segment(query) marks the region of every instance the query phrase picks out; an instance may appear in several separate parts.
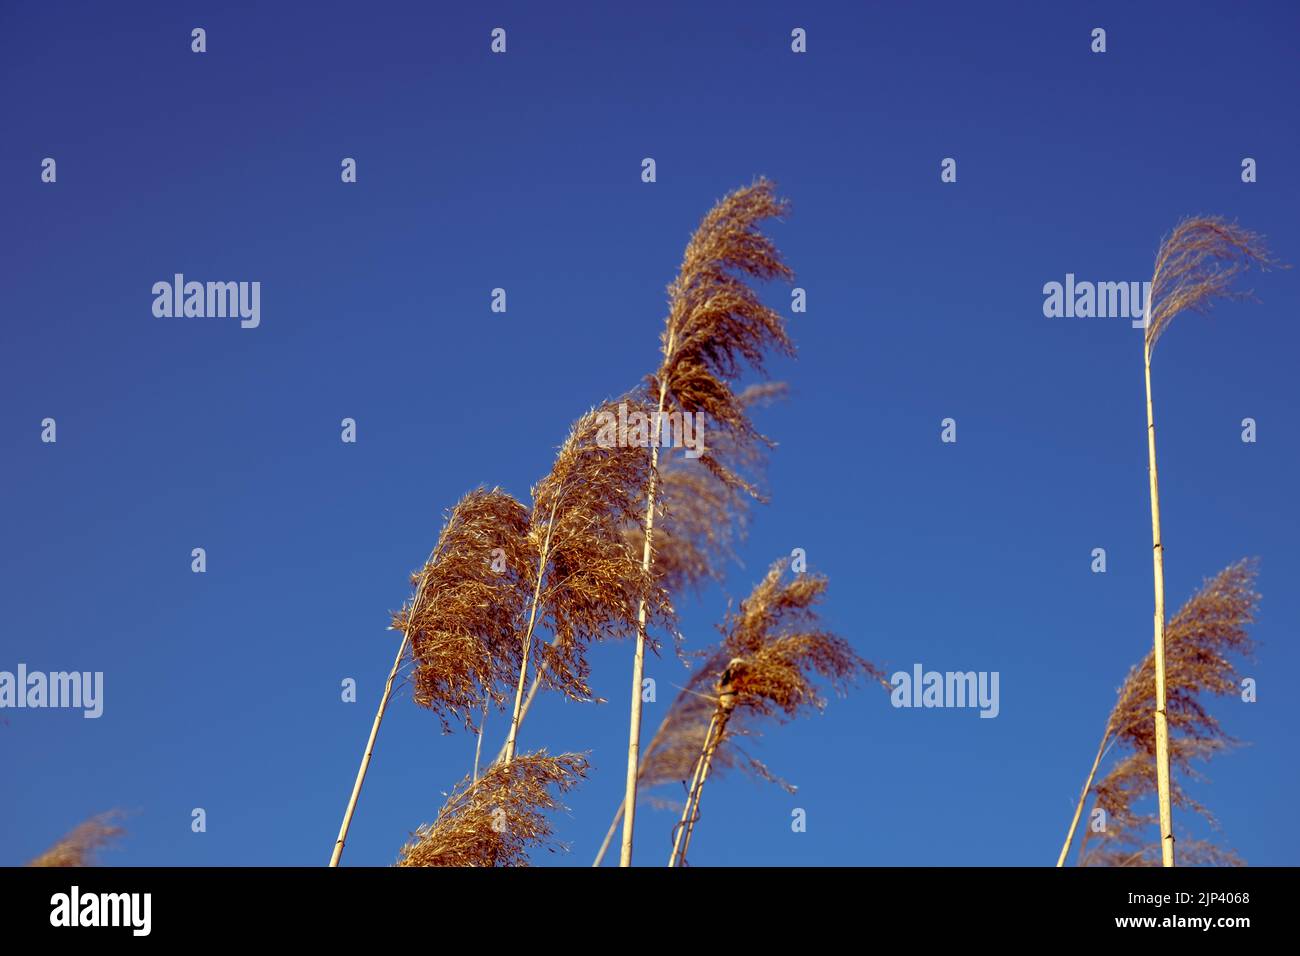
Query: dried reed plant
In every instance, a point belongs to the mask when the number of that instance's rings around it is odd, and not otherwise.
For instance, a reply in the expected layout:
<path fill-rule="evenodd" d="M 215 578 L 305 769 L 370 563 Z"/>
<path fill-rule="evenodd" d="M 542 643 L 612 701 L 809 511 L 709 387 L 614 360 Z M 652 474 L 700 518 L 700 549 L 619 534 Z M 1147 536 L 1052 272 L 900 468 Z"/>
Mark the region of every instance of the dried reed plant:
<path fill-rule="evenodd" d="M 392 627 L 408 636 L 414 701 L 436 714 L 446 733 L 455 719 L 469 729 L 486 702 L 504 707 L 521 657 L 516 632 L 525 606 L 533 556 L 528 539 L 528 511 L 519 501 L 499 489 L 478 489 L 463 498 L 451 512 L 429 561 L 412 578 L 416 596 L 393 617 Z"/>
<path fill-rule="evenodd" d="M 1166 686 L 1170 735 L 1168 749 L 1172 767 L 1190 778 L 1196 775 L 1192 759 L 1206 759 L 1233 743 L 1206 707 L 1205 696 L 1230 696 L 1237 692 L 1240 678 L 1232 658 L 1248 657 L 1255 646 L 1246 629 L 1254 620 L 1260 596 L 1254 591 L 1257 565 L 1244 559 L 1228 567 L 1209 580 L 1171 619 L 1165 633 Z M 1155 704 L 1155 649 L 1128 674 L 1107 720 L 1097 753 L 1079 798 L 1056 866 L 1064 866 L 1083 810 L 1090 792 L 1109 818 L 1105 848 L 1094 851 L 1090 862 L 1147 861 L 1164 862 L 1160 847 L 1150 847 L 1151 853 L 1134 854 L 1132 846 L 1141 842 L 1138 829 L 1160 821 L 1134 813 L 1133 802 L 1158 790 L 1154 761 L 1158 743 L 1150 717 Z M 1104 757 L 1115 745 L 1129 752 L 1095 787 L 1093 782 Z M 1171 780 L 1171 803 L 1208 815 Z M 1201 858 L 1208 852 L 1200 845 Z"/>
<path fill-rule="evenodd" d="M 650 451 L 650 483 L 646 494 L 642 567 L 650 575 L 655 551 L 654 520 L 661 503 L 658 485 L 660 431 L 665 413 L 688 413 L 699 416 L 714 443 L 721 441 L 737 451 L 764 444 L 732 385 L 746 366 L 761 372 L 769 352 L 794 353 L 782 316 L 762 303 L 746 280 L 793 277 L 770 239 L 759 230 L 759 224 L 788 211 L 769 181 L 762 179 L 723 198 L 704 218 L 687 245 L 680 271 L 668 288 L 669 310 L 661 342 L 661 363 L 647 381 L 647 396 L 656 411 Z M 619 865 L 631 866 L 640 757 L 642 688 L 647 622 L 646 605 L 641 604 L 632 671 L 624 825 Z M 758 497 L 760 492 L 735 465 L 707 449 L 698 460 L 726 487 Z"/>
<path fill-rule="evenodd" d="M 563 847 L 552 840 L 553 832 L 545 814 L 560 807 L 551 792 L 553 787 L 562 793 L 573 788 L 586 773 L 588 761 L 577 753 L 549 756 L 543 751 L 515 756 L 510 763 L 493 766 L 476 782 L 466 778 L 452 792 L 433 823 L 420 826 L 399 853 L 398 867 L 495 867 L 528 865 L 528 850 L 542 847 L 553 852 Z"/>
<path fill-rule="evenodd" d="M 1154 685 L 1155 757 L 1163 866 L 1175 866 L 1166 699 L 1164 576 L 1151 379 L 1151 357 L 1155 344 L 1179 314 L 1189 310 L 1207 312 L 1219 298 L 1247 298 L 1250 294 L 1231 291 L 1235 278 L 1252 265 L 1263 270 L 1275 264 L 1260 236 L 1217 217 L 1193 217 L 1180 222 L 1158 249 L 1147 306 L 1143 344 L 1145 373 L 1149 477 L 1153 546 L 1154 594 Z"/>
<path fill-rule="evenodd" d="M 560 449 L 550 473 L 533 488 L 527 543 L 535 557 L 531 563 L 531 599 L 519 643 L 521 653 L 510 729 L 499 760 L 508 763 L 514 755 L 519 727 L 539 686 L 578 700 L 591 699 L 586 652 L 591 642 L 629 637 L 637 632 L 638 611 L 658 624 L 671 626 L 673 610 L 665 588 L 653 580 L 628 542 L 627 529 L 640 527 L 640 506 L 650 482 L 650 463 L 642 448 L 602 442 L 602 416 L 617 415 L 619 403 L 634 401 L 626 398 L 590 411 L 575 423 Z M 526 702 L 524 692 L 530 658 L 537 657 L 535 682 Z M 550 644 L 533 640 L 539 625 L 553 634 Z"/>
<path fill-rule="evenodd" d="M 658 481 L 661 516 L 655 527 L 652 579 L 645 579 L 640 559 L 644 549 L 644 516 L 638 507 L 628 518 L 622 534 L 637 563 L 627 574 L 651 588 L 651 619 L 680 637 L 673 629 L 672 595 L 700 590 L 707 580 L 721 581 L 725 560 L 734 557 L 734 545 L 746 536 L 748 497 L 728 488 L 703 466 L 685 456 L 681 447 L 662 448 Z M 788 385 L 783 382 L 764 382 L 747 386 L 737 397 L 746 408 L 771 404 L 787 395 Z M 726 452 L 725 437 L 721 454 L 727 460 L 743 464 L 755 481 L 760 480 L 765 460 L 759 449 L 742 449 L 737 452 Z M 544 658 L 539 665 L 520 708 L 519 722 L 526 717 L 543 683 L 549 665 Z M 624 397 L 637 411 L 650 410 L 634 395 Z M 601 410 L 615 412 L 618 403 L 609 401 Z M 608 526 L 604 519 L 592 524 L 604 533 Z M 503 743 L 495 761 L 504 760 L 507 743 Z M 563 633 L 552 637 L 553 646 L 565 639 Z M 647 456 L 636 450 L 637 466 Z M 607 536 L 601 538 L 604 549 L 612 546 Z"/>
<path fill-rule="evenodd" d="M 715 667 L 727 661 L 720 671 L 715 669 L 713 711 L 693 767 L 686 803 L 674 832 L 668 866 L 684 865 L 699 811 L 703 788 L 729 735 L 734 735 L 734 719 L 789 721 L 809 711 L 823 711 L 826 702 L 817 685 L 824 682 L 834 693 L 844 695 L 860 678 L 872 678 L 885 685 L 884 672 L 858 655 L 846 641 L 821 627 L 817 606 L 828 587 L 825 576 L 802 574 L 786 579 L 784 559 L 775 563 L 736 612 L 729 612 L 722 626 L 723 640 L 713 660 Z"/>
<path fill-rule="evenodd" d="M 95 865 L 97 853 L 121 837 L 126 831 L 114 822 L 123 815 L 121 811 L 114 810 L 96 815 L 78 825 L 50 848 L 25 865 L 29 867 L 86 867 Z"/>
<path fill-rule="evenodd" d="M 752 497 L 724 481 L 697 460 L 686 457 L 681 448 L 661 448 L 658 478 L 660 517 L 654 529 L 651 567 L 655 577 L 672 595 L 700 591 L 707 581 L 722 581 L 727 561 L 735 559 L 735 548 L 748 532 L 748 507 Z M 725 433 L 711 440 L 713 456 L 745 470 L 752 486 L 761 481 L 765 463 L 764 448 L 753 444 L 736 448 Z M 736 398 L 747 409 L 773 403 L 789 394 L 787 382 L 765 382 L 747 386 Z M 644 521 L 638 515 L 638 521 L 626 529 L 627 539 L 639 556 L 644 550 Z"/>
<path fill-rule="evenodd" d="M 329 865 L 338 866 L 396 676 L 405 660 L 413 664 L 414 700 L 438 716 L 446 733 L 452 718 L 470 725 L 471 717 L 492 703 L 503 706 L 520 657 L 514 631 L 526 598 L 523 587 L 530 554 L 527 549 L 528 514 L 518 501 L 499 489 L 479 489 L 468 494 L 450 511 L 434 548 L 421 570 L 413 575 L 414 598 L 392 618 L 392 628 L 403 634 L 376 713 Z"/>
<path fill-rule="evenodd" d="M 1080 843 L 1079 866 L 1162 866 L 1161 847 L 1146 836 L 1158 823 L 1158 816 L 1137 811 L 1134 805 L 1157 792 L 1154 764 L 1149 754 L 1134 752 L 1119 760 L 1094 789 L 1096 796 L 1095 806 L 1106 811 L 1106 829 L 1100 836 L 1086 831 Z M 1192 768 L 1192 761 L 1205 761 L 1228 746 L 1227 742 L 1216 739 L 1170 738 L 1170 753 L 1174 768 L 1185 766 L 1187 775 L 1199 779 L 1201 775 Z M 1241 858 L 1231 849 L 1221 848 L 1208 840 L 1179 838 L 1179 860 L 1182 865 L 1243 865 Z M 1190 798 L 1175 776 L 1171 781 L 1171 800 L 1180 810 L 1199 814 L 1217 831 L 1218 823 L 1203 805 Z"/>
<path fill-rule="evenodd" d="M 718 646 L 700 654 L 702 660 L 675 698 L 666 715 L 642 753 L 639 775 L 638 792 L 643 793 L 654 788 L 686 782 L 693 774 L 716 710 L 715 683 L 729 660 Z M 752 777 L 776 784 L 791 794 L 797 789 L 772 773 L 767 766 L 744 751 L 736 741 L 743 736 L 759 736 L 759 730 L 747 726 L 747 712 L 733 713 L 727 736 L 715 749 L 712 764 L 716 774 L 735 768 Z M 592 867 L 600 867 L 623 818 L 624 805 L 621 799 Z"/>

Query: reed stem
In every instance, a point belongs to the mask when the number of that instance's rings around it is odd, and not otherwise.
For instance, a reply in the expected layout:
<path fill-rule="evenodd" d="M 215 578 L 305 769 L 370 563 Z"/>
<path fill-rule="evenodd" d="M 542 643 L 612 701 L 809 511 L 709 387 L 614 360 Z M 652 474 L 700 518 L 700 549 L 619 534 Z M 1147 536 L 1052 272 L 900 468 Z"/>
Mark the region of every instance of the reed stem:
<path fill-rule="evenodd" d="M 1081 815 L 1112 731 L 1109 724 L 1099 745 L 1095 759 L 1082 790 L 1063 846 L 1056 865 L 1058 868 L 1064 866 Z"/>
<path fill-rule="evenodd" d="M 1154 613 L 1155 723 L 1157 778 L 1162 865 L 1169 868 L 1175 865 L 1169 759 L 1169 746 L 1166 693 L 1164 577 L 1156 454 L 1156 443 L 1151 384 L 1151 343 L 1144 338 L 1144 356 L 1148 437 L 1150 494 L 1153 543 L 1154 595 L 1155 604 Z"/>
<path fill-rule="evenodd" d="M 620 867 L 631 866 L 639 771 L 639 747 L 642 710 L 642 687 L 647 619 L 647 601 L 644 592 L 638 599 L 638 626 L 633 666 L 627 771 L 625 789 L 623 831 L 620 858 Z M 652 544 L 656 498 L 658 490 L 658 449 L 666 396 L 667 377 L 661 376 L 656 416 L 654 422 L 644 535 L 642 566 L 643 574 L 648 578 L 653 558 Z M 674 338 L 671 333 L 664 349 L 665 359 L 672 354 Z"/>
<path fill-rule="evenodd" d="M 378 732 L 388 703 L 391 697 L 392 687 L 408 642 L 408 636 L 404 633 L 385 685 L 385 689 L 372 725 L 368 740 L 345 812 L 337 839 L 329 863 L 329 867 L 337 867 L 341 858 L 352 819 L 373 752 Z"/>
<path fill-rule="evenodd" d="M 697 820 L 702 791 L 710 771 L 712 757 L 722 737 L 729 714 L 719 708 L 711 719 L 696 767 L 686 805 L 674 835 L 674 846 L 668 862 L 669 867 L 684 865 L 691 836 Z"/>

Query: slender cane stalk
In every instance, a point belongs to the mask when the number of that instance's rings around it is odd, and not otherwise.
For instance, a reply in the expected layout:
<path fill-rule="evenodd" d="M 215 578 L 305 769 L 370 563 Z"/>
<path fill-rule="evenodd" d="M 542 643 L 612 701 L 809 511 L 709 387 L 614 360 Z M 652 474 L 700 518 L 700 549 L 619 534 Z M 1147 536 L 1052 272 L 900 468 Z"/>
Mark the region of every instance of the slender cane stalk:
<path fill-rule="evenodd" d="M 556 495 L 551 507 L 546 537 L 538 558 L 537 578 L 527 627 L 522 642 L 522 654 L 520 670 L 510 728 L 505 746 L 504 763 L 508 765 L 514 757 L 519 726 L 522 720 L 523 700 L 532 639 L 537 618 L 544 575 L 549 552 L 557 507 L 562 495 Z"/>
<path fill-rule="evenodd" d="M 530 710 L 541 687 L 542 676 L 547 670 L 547 663 L 543 660 L 529 685 L 529 688 L 519 712 L 516 728 L 520 727 Z M 494 766 L 504 760 L 506 755 L 508 740 L 503 742 L 491 765 Z M 552 640 L 552 645 L 559 644 L 558 637 Z"/>
<path fill-rule="evenodd" d="M 711 758 L 714 742 L 714 735 L 719 723 L 719 713 L 715 712 L 709 723 L 699 757 L 697 758 L 681 819 L 674 829 L 674 841 L 667 866 L 671 868 L 680 861 L 684 861 L 684 840 L 693 823 L 698 806 L 698 802 L 703 776 L 707 775 L 706 765 Z"/>
<path fill-rule="evenodd" d="M 699 818 L 699 808 L 702 797 L 703 787 L 710 773 L 715 746 L 706 756 L 699 786 L 697 790 L 694 810 L 691 817 L 688 821 L 686 832 L 682 847 L 678 865 L 685 865 L 690 842 L 695 825 Z"/>
<path fill-rule="evenodd" d="M 488 711 L 488 701 L 485 697 L 483 715 L 478 729 L 472 778 L 472 783 L 477 783 L 480 760 L 483 738 Z"/>
<path fill-rule="evenodd" d="M 623 817 L 624 811 L 624 805 L 621 800 L 610 826 L 592 864 L 593 868 L 600 867 L 604 857 L 613 840 L 613 838 Z"/>
<path fill-rule="evenodd" d="M 631 866 L 639 770 L 640 733 L 642 709 L 642 687 L 646 634 L 647 606 L 644 594 L 638 601 L 638 624 L 632 678 L 627 771 L 624 804 L 623 832 L 620 856 L 620 867 Z M 657 491 L 658 446 L 666 397 L 666 379 L 660 385 L 651 446 L 651 464 L 647 497 L 642 564 L 642 570 L 648 574 L 653 560 L 652 541 Z M 666 356 L 672 354 L 674 338 L 670 333 L 664 352 Z"/>
<path fill-rule="evenodd" d="M 623 818 L 625 803 L 621 800 L 605 837 L 592 864 L 593 867 L 600 867 L 604 857 L 610 846 L 619 824 Z M 645 754 L 645 760 L 649 760 L 650 756 L 661 739 L 660 735 L 665 731 L 672 716 L 671 710 L 663 719 Z M 639 771 L 639 776 L 645 772 L 644 764 Z"/>
<path fill-rule="evenodd" d="M 1080 818 L 1094 779 L 1112 733 L 1112 728 L 1108 725 L 1099 745 L 1095 759 L 1082 790 L 1063 846 L 1056 865 L 1058 868 L 1064 866 Z"/>
<path fill-rule="evenodd" d="M 693 814 L 699 781 L 705 759 L 717 720 L 716 712 L 711 718 L 707 727 L 705 739 L 700 752 L 694 763 L 690 782 L 680 820 L 674 827 L 672 832 L 673 842 L 667 866 L 673 867 L 681 847 L 682 839 L 687 827 L 687 823 Z"/>
<path fill-rule="evenodd" d="M 660 435 L 665 408 L 701 416 L 714 428 L 733 465 L 740 465 L 767 440 L 755 431 L 732 384 L 746 365 L 761 372 L 765 355 L 773 350 L 793 357 L 794 349 L 781 315 L 763 304 L 744 279 L 793 278 L 772 242 L 756 228 L 761 221 L 781 216 L 788 207 L 775 197 L 772 183 L 762 179 L 721 199 L 704 218 L 687 245 L 678 275 L 669 286 L 669 305 L 660 366 L 651 380 L 659 391 L 653 422 L 641 570 L 642 581 L 652 581 L 654 516 L 662 493 L 658 479 Z M 638 785 L 644 665 L 649 594 L 638 597 L 637 629 L 632 678 L 628 753 L 620 866 L 631 866 Z M 706 448 L 702 462 L 729 490 L 762 498 L 756 487 Z"/>
<path fill-rule="evenodd" d="M 392 687 L 408 642 L 408 636 L 404 634 L 386 682 L 385 689 L 378 708 L 349 801 L 347 805 L 338 836 L 328 865 L 337 868 L 344 848 L 350 825 L 373 752 L 378 732 L 388 703 L 391 697 Z"/>
<path fill-rule="evenodd" d="M 1154 710 L 1157 782 L 1162 864 L 1168 868 L 1175 865 L 1169 754 L 1163 558 L 1151 378 L 1151 355 L 1155 344 L 1177 315 L 1189 310 L 1206 311 L 1216 299 L 1249 297 L 1231 290 L 1233 279 L 1252 265 L 1264 269 L 1275 263 L 1260 236 L 1216 217 L 1196 217 L 1182 221 L 1162 243 L 1157 253 L 1144 319 L 1144 354 L 1154 577 L 1154 620 L 1153 663 L 1155 674 Z"/>
<path fill-rule="evenodd" d="M 1157 778 L 1162 866 L 1169 867 L 1175 866 L 1169 760 L 1169 742 L 1166 697 L 1164 574 L 1159 503 L 1155 429 L 1153 413 L 1151 378 L 1151 349 L 1149 341 L 1144 340 L 1144 355 L 1148 436 L 1150 494 L 1153 542 L 1154 594 L 1154 661 L 1156 692 L 1155 719 Z"/>
<path fill-rule="evenodd" d="M 391 697 L 392 689 L 404 652 L 410 640 L 409 629 L 403 632 L 403 638 L 386 682 L 384 692 L 377 711 L 350 798 L 332 854 L 329 867 L 337 867 L 340 860 L 355 809 L 373 751 L 381 722 Z M 412 616 L 424 594 L 427 576 L 422 573 L 411 607 Z M 440 552 L 436 546 L 426 562 L 426 567 Z"/>
<path fill-rule="evenodd" d="M 685 865 L 689 844 L 695 825 L 699 818 L 699 808 L 702 797 L 702 792 L 710 772 L 713 757 L 723 736 L 730 713 L 720 708 L 711 722 L 699 763 L 695 780 L 675 838 L 674 849 L 668 863 L 669 867 Z"/>

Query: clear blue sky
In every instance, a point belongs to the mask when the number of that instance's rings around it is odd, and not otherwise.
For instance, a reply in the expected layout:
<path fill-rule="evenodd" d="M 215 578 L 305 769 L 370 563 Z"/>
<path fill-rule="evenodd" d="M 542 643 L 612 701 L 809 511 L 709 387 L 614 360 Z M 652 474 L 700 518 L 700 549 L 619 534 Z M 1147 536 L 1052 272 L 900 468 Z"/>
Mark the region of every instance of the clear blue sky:
<path fill-rule="evenodd" d="M 884 668 L 1000 671 L 1001 712 L 895 710 L 874 690 L 832 704 L 824 717 L 771 731 L 759 753 L 799 794 L 734 778 L 709 783 L 693 856 L 695 864 L 1052 864 L 1119 682 L 1150 645 L 1151 574 L 1140 337 L 1124 319 L 1045 319 L 1044 282 L 1146 280 L 1159 238 L 1185 214 L 1223 214 L 1267 235 L 1282 260 L 1300 262 L 1294 4 L 905 5 L 736 3 L 637 6 L 506 4 L 5 4 L 0 13 L 0 271 L 0 607 L 0 669 L 104 670 L 105 715 L 13 710 L 0 715 L 0 864 L 25 861 L 90 813 L 116 806 L 135 811 L 113 864 L 325 864 L 397 638 L 385 628 L 452 503 L 479 483 L 526 495 L 574 417 L 652 370 L 669 282 L 691 230 L 713 200 L 762 173 L 776 180 L 795 211 L 773 230 L 810 303 L 790 324 L 801 355 L 772 369 L 794 392 L 760 422 L 780 443 L 770 469 L 772 493 L 728 582 L 681 609 L 691 643 L 705 644 L 730 595 L 742 598 L 770 561 L 798 546 L 831 581 L 826 620 Z M 1181 319 L 1158 349 L 1155 369 L 1169 602 L 1176 609 L 1207 576 L 1244 555 L 1262 559 L 1258 704 L 1217 701 L 1215 713 L 1249 746 L 1216 761 L 1200 795 L 1249 863 L 1300 864 L 1294 675 L 1300 671 L 1296 363 L 1300 276 L 1290 271 L 1252 281 L 1261 301 Z M 385 865 L 472 763 L 473 737 L 448 735 L 403 692 L 385 723 L 344 863 Z M 594 770 L 556 826 L 573 855 L 537 861 L 588 864 L 622 791 L 630 644 L 594 655 L 601 707 L 545 701 L 524 727 L 522 747 L 590 751 Z M 261 326 L 153 317 L 151 285 L 179 271 L 194 279 L 261 281 Z M 639 828 L 638 862 L 666 860 L 670 816 L 646 810 Z M 649 666 L 664 689 L 684 672 L 668 657 Z M 508 54 L 488 54 L 494 26 L 508 29 Z M 341 158 L 358 159 L 359 183 L 340 183 Z M 1092 548 L 1108 549 L 1108 574 L 1089 573 Z M 1108 53 L 1089 53 L 1092 27 L 1107 28 Z M 808 30 L 808 54 L 790 53 L 791 28 Z M 939 443 L 942 418 L 958 420 L 957 445 Z M 942 158 L 958 160 L 958 183 L 939 183 Z M 192 27 L 207 28 L 208 53 L 190 53 Z M 488 311 L 495 286 L 508 289 L 508 313 Z M 355 446 L 339 441 L 341 418 L 359 422 Z M 342 678 L 358 680 L 359 703 L 340 702 Z M 193 547 L 207 549 L 208 573 L 190 573 Z M 40 443 L 44 417 L 57 419 L 58 444 Z M 1240 442 L 1244 416 L 1258 420 L 1258 443 Z M 1245 156 L 1258 160 L 1259 182 L 1239 181 Z M 208 833 L 190 832 L 193 807 L 208 811 Z M 45 156 L 57 159 L 57 184 L 39 182 Z M 792 808 L 807 810 L 807 833 L 789 831 Z M 645 156 L 657 159 L 658 182 L 639 181 Z"/>

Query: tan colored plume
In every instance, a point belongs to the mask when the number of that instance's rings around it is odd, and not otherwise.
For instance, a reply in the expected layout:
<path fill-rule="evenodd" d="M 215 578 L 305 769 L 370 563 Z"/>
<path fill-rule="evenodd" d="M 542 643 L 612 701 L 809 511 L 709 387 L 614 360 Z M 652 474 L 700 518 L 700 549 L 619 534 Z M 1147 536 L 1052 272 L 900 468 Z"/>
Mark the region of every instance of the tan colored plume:
<path fill-rule="evenodd" d="M 55 844 L 25 865 L 32 867 L 86 867 L 95 865 L 98 852 L 113 843 L 124 834 L 125 830 L 114 822 L 123 816 L 122 811 L 112 810 L 95 816 L 78 825 Z"/>
<path fill-rule="evenodd" d="M 515 756 L 509 764 L 497 764 L 476 782 L 464 779 L 449 797 L 433 823 L 420 826 L 400 852 L 397 867 L 496 867 L 528 865 L 530 849 L 559 850 L 546 814 L 561 807 L 552 794 L 552 788 L 562 793 L 571 789 L 585 776 L 588 765 L 585 757 L 575 754 L 552 756 L 542 751 Z"/>

